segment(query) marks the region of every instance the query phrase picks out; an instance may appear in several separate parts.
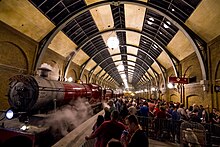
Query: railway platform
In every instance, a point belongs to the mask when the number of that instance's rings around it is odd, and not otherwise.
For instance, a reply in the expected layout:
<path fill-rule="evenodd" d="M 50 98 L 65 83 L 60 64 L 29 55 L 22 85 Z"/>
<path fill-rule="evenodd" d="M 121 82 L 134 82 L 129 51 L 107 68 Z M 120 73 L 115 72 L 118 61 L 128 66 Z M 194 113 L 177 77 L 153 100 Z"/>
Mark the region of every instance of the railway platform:
<path fill-rule="evenodd" d="M 83 123 L 67 135 L 55 144 L 54 143 L 53 147 L 93 147 L 95 140 L 91 140 L 87 141 L 84 139 L 86 135 L 89 135 L 92 131 L 92 127 L 95 122 L 98 115 L 100 115 L 104 114 L 104 111 L 101 111 Z M 179 144 L 175 143 L 167 142 L 158 141 L 158 140 L 149 139 L 149 146 L 152 147 L 179 147 Z"/>

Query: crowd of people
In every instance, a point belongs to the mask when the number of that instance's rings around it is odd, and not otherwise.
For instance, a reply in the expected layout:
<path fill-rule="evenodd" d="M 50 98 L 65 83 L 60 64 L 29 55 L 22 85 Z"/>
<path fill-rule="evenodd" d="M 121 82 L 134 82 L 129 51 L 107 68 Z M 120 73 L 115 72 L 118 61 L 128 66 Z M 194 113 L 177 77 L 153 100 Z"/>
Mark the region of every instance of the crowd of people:
<path fill-rule="evenodd" d="M 170 136 L 171 140 L 175 140 L 179 143 L 179 131 L 180 123 L 184 121 L 190 121 L 198 123 L 203 123 L 220 124 L 220 116 L 218 111 L 214 108 L 211 113 L 205 108 L 201 105 L 194 104 L 186 109 L 183 104 L 176 102 L 167 102 L 163 100 L 155 99 L 144 99 L 140 98 L 134 99 L 121 99 L 109 100 L 108 103 L 108 107 L 104 107 L 105 112 L 104 116 L 98 116 L 96 125 L 94 125 L 92 135 L 86 136 L 86 140 L 96 138 L 95 147 L 109 147 L 113 146 L 128 147 L 138 146 L 139 147 L 148 147 L 148 126 L 151 125 L 149 120 L 145 121 L 145 126 L 139 124 L 144 122 L 139 118 L 143 117 L 152 120 L 154 128 L 154 134 L 158 139 L 162 137 L 163 133 L 161 132 L 163 125 L 161 120 L 171 120 L 169 125 L 174 129 L 170 129 Z"/>

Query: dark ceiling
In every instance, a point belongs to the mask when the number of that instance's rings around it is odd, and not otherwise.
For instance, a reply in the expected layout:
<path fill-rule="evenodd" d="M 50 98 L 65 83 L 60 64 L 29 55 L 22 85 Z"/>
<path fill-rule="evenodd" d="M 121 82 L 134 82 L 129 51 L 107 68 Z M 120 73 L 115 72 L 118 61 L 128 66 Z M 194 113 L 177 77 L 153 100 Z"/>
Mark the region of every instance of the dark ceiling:
<path fill-rule="evenodd" d="M 154 62 L 161 53 L 162 49 L 160 48 L 147 38 L 148 37 L 155 41 L 160 46 L 165 49 L 176 33 L 177 33 L 178 29 L 175 25 L 163 16 L 151 10 L 147 9 L 145 15 L 143 25 L 141 32 L 142 33 L 141 38 L 139 44 L 139 48 L 145 52 L 138 51 L 137 56 L 136 65 L 133 74 L 130 74 L 128 71 L 127 55 L 126 36 L 126 31 L 117 31 L 117 36 L 120 42 L 120 50 L 123 63 L 125 66 L 125 71 L 127 75 L 133 75 L 131 83 L 134 86 L 139 82 L 148 69 Z M 84 0 L 30 0 L 31 3 L 39 10 L 53 23 L 57 26 L 61 24 L 74 12 L 78 12 L 82 10 L 87 6 Z M 170 17 L 174 20 L 179 23 L 184 23 L 189 17 L 193 12 L 201 1 L 202 0 L 148 0 L 146 4 L 151 7 L 156 9 L 164 13 Z M 65 33 L 78 47 L 85 40 L 90 38 L 94 34 L 99 32 L 98 28 L 95 23 L 90 11 L 86 11 L 75 18 L 62 29 L 63 33 Z M 97 64 L 104 60 L 106 61 L 100 64 L 100 67 L 105 68 L 105 71 L 116 81 L 120 84 L 122 83 L 122 80 L 117 69 L 113 63 L 114 62 L 112 58 L 107 58 L 111 56 L 108 50 L 103 51 L 99 53 L 98 52 L 106 48 L 106 44 L 101 36 L 97 36 L 81 48 L 87 55 L 91 57 L 95 55 L 93 59 Z M 124 4 L 119 5 L 111 5 L 111 10 L 114 22 L 114 29 L 126 29 L 125 22 L 125 11 Z M 169 54 L 171 57 L 172 55 L 170 52 Z"/>

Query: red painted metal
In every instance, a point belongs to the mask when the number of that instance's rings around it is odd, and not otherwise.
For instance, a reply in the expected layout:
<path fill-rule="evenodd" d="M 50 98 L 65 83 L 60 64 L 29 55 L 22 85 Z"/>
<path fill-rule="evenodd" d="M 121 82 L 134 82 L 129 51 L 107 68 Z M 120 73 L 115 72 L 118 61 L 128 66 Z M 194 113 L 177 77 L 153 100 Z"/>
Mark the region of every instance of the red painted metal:
<path fill-rule="evenodd" d="M 189 82 L 188 83 L 189 79 L 187 78 L 173 77 L 169 77 L 169 82 L 171 83 L 175 83 L 188 84 Z"/>
<path fill-rule="evenodd" d="M 108 99 L 113 98 L 114 94 L 113 90 L 109 89 L 105 89 L 105 94 L 103 91 L 102 87 L 98 85 L 94 84 L 81 84 L 75 83 L 49 80 L 45 78 L 37 76 L 36 77 L 27 75 L 21 75 L 11 78 L 9 92 L 9 100 L 11 107 L 20 112 L 27 112 L 33 115 L 36 111 L 41 110 L 45 110 L 42 108 L 48 107 L 49 110 L 48 105 L 53 105 L 56 101 L 56 107 L 66 104 L 69 102 L 78 98 L 86 98 L 93 108 L 97 106 L 97 105 L 101 105 L 101 101 L 104 97 Z M 40 138 L 37 136 L 42 136 L 40 132 L 36 133 L 36 132 L 29 133 L 20 131 L 14 131 L 15 127 L 8 128 L 0 127 L 0 145 L 14 137 L 23 136 L 30 140 L 34 146 L 36 141 Z"/>

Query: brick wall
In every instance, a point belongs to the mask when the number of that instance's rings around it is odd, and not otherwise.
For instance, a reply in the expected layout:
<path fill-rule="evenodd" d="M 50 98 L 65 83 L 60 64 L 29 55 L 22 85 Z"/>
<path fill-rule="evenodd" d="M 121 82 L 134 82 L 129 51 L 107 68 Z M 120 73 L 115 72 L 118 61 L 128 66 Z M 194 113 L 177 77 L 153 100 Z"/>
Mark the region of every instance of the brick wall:
<path fill-rule="evenodd" d="M 7 95 L 8 91 L 9 83 L 9 78 L 15 75 L 20 74 L 31 74 L 33 75 L 37 73 L 33 68 L 33 64 L 35 59 L 38 43 L 26 36 L 20 33 L 19 32 L 0 21 L 0 82 L 1 80 L 0 89 L 0 110 L 4 110 L 8 108 L 9 108 Z M 65 58 L 61 56 L 55 52 L 49 49 L 48 49 L 43 56 L 41 63 L 46 63 L 50 65 L 54 68 L 58 68 L 60 71 L 60 75 L 63 76 L 63 71 Z M 67 77 L 76 77 L 75 74 L 76 74 L 78 79 L 80 71 L 81 70 L 79 66 L 71 62 L 69 70 L 67 73 Z M 86 69 L 84 73 L 87 77 L 88 72 Z M 73 71 L 74 68 L 75 73 Z"/>
<path fill-rule="evenodd" d="M 0 88 L 0 110 L 9 108 L 8 107 L 7 96 L 8 90 L 9 78 L 17 74 L 28 74 L 32 73 L 32 67 L 34 59 L 35 53 L 37 47 L 37 43 L 27 37 L 16 31 L 12 28 L 8 26 L 0 21 L 0 83 L 1 81 Z"/>
<path fill-rule="evenodd" d="M 199 82 L 204 79 L 202 79 L 202 75 L 199 63 L 195 53 L 192 54 L 180 62 L 181 66 L 182 77 L 185 73 L 185 77 L 189 78 L 196 77 L 196 79 L 193 83 L 187 84 L 184 85 L 184 97 L 183 102 L 187 105 L 191 105 L 194 103 L 205 106 L 209 106 L 210 110 L 213 107 L 220 109 L 220 93 L 216 93 L 214 90 L 214 86 L 216 85 L 220 85 L 220 36 L 218 36 L 218 37 L 214 39 L 209 43 L 208 44 L 208 60 L 209 64 L 208 65 L 208 90 L 204 91 L 203 85 Z M 178 97 L 181 97 L 180 92 L 181 88 L 179 91 L 176 87 L 176 89 L 169 90 L 171 89 L 163 90 L 162 91 L 163 95 L 162 98 L 168 100 L 178 100 Z M 166 76 L 167 74 L 167 81 L 169 76 L 174 76 L 174 72 L 172 68 L 168 68 L 167 71 Z M 159 84 L 162 85 L 162 83 Z"/>
<path fill-rule="evenodd" d="M 210 90 L 211 92 L 209 94 L 210 98 L 212 101 L 212 105 L 217 108 L 220 109 L 220 92 L 216 93 L 214 90 L 214 86 L 217 85 L 219 85 L 220 87 L 220 36 L 218 36 L 210 42 L 209 41 L 208 46 L 209 68 L 209 77 L 210 81 L 209 86 L 210 84 Z"/>

